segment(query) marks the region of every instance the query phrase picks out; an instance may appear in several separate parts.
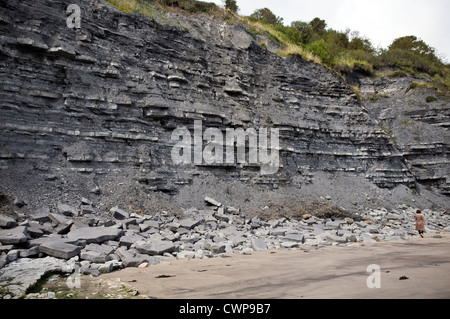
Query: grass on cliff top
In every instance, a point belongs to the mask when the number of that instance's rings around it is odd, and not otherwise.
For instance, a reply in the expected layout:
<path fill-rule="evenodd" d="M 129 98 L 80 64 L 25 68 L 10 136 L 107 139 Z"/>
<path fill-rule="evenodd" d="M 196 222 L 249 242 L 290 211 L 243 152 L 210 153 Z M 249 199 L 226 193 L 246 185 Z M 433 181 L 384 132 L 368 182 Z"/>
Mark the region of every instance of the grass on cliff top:
<path fill-rule="evenodd" d="M 284 57 L 291 56 L 299 56 L 306 60 L 322 64 L 322 60 L 310 51 L 299 45 L 292 42 L 281 32 L 277 30 L 272 26 L 258 21 L 252 21 L 247 17 L 243 17 L 219 7 L 213 3 L 189 0 L 155 0 L 151 1 L 139 0 L 104 0 L 115 6 L 121 11 L 129 14 L 136 13 L 140 13 L 144 16 L 158 20 L 162 19 L 155 9 L 155 6 L 165 11 L 173 12 L 182 11 L 192 13 L 204 13 L 223 18 L 227 23 L 234 24 L 240 22 L 247 26 L 250 32 L 254 34 L 265 34 L 273 41 L 277 42 L 284 48 L 274 53 Z"/>
<path fill-rule="evenodd" d="M 249 28 L 250 32 L 254 34 L 265 34 L 273 41 L 275 41 L 281 45 L 284 48 L 275 52 L 275 53 L 279 55 L 284 57 L 291 56 L 301 56 L 304 60 L 322 64 L 321 59 L 310 51 L 306 49 L 302 46 L 294 43 L 287 38 L 287 36 L 272 26 L 272 25 L 252 20 L 247 17 L 243 17 L 233 14 L 233 15 Z"/>
<path fill-rule="evenodd" d="M 298 56 L 304 59 L 321 65 L 335 72 L 342 77 L 355 72 L 371 76 L 378 76 L 385 68 L 399 70 L 389 75 L 392 78 L 407 76 L 424 75 L 427 79 L 428 86 L 441 95 L 450 96 L 450 65 L 441 61 L 435 53 L 434 49 L 415 36 L 409 36 L 398 38 L 386 49 L 375 49 L 370 41 L 356 32 L 340 32 L 327 27 L 325 20 L 316 18 L 309 22 L 295 21 L 289 26 L 283 25 L 282 18 L 276 16 L 267 9 L 256 10 L 254 14 L 246 17 L 220 7 L 213 3 L 193 0 L 105 0 L 125 13 L 140 13 L 162 24 L 166 24 L 185 29 L 178 21 L 172 21 L 168 16 L 161 13 L 161 11 L 189 14 L 207 14 L 231 24 L 241 23 L 254 35 L 262 35 L 268 38 L 260 42 L 262 46 L 268 47 L 268 40 L 276 44 L 280 49 L 274 53 L 283 57 Z M 258 17 L 257 12 L 261 10 L 275 17 L 277 21 L 270 21 L 265 17 Z"/>

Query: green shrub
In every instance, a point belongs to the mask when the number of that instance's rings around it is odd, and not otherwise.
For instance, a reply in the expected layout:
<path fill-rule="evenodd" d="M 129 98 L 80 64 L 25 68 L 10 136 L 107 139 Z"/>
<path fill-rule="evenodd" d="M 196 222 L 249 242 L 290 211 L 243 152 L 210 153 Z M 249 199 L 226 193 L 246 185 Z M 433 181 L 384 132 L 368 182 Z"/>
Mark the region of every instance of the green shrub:
<path fill-rule="evenodd" d="M 423 88 L 429 87 L 428 86 L 428 84 L 424 82 L 412 82 L 410 85 L 410 89 Z"/>
<path fill-rule="evenodd" d="M 450 94 L 450 72 L 448 67 L 447 66 L 447 70 L 444 71 L 444 75 L 442 76 L 436 74 L 433 78 L 431 82 L 431 86 L 436 89 L 438 93 L 449 96 Z"/>
<path fill-rule="evenodd" d="M 421 40 L 413 36 L 408 36 L 406 37 L 402 37 L 394 40 L 387 50 L 382 51 L 380 55 L 377 58 L 376 64 L 380 67 L 387 66 L 399 68 L 410 71 L 408 73 L 414 73 L 414 71 L 426 73 L 430 75 L 441 74 L 445 66 L 435 54 L 434 50 Z"/>
<path fill-rule="evenodd" d="M 331 52 L 329 44 L 323 39 L 323 38 L 319 40 L 314 42 L 307 46 L 307 49 L 311 51 L 314 55 L 318 56 L 325 64 L 330 65 L 334 59 L 333 52 Z"/>
<path fill-rule="evenodd" d="M 407 77 L 408 75 L 405 71 L 399 70 L 398 71 L 394 71 L 394 72 L 388 75 L 388 77 L 392 78 Z"/>
<path fill-rule="evenodd" d="M 429 103 L 435 101 L 437 101 L 437 98 L 434 96 L 427 96 L 426 98 L 426 102 Z"/>
<path fill-rule="evenodd" d="M 277 42 L 283 48 L 275 53 L 284 57 L 297 55 L 308 61 L 313 61 L 337 72 L 341 77 L 346 73 L 357 72 L 372 76 L 377 70 L 382 70 L 389 66 L 396 70 L 387 76 L 392 78 L 405 77 L 409 75 L 416 76 L 416 73 L 425 73 L 433 79 L 428 83 L 422 82 L 415 82 L 411 83 L 410 89 L 426 87 L 436 89 L 439 94 L 450 95 L 450 66 L 442 62 L 436 55 L 434 49 L 421 40 L 414 36 L 408 36 L 395 39 L 387 49 L 375 50 L 370 40 L 362 36 L 357 32 L 348 30 L 341 32 L 328 28 L 326 21 L 319 18 L 315 18 L 309 22 L 295 21 L 288 26 L 283 25 L 283 18 L 276 15 L 268 8 L 259 9 L 247 18 L 235 14 L 238 9 L 236 0 L 224 0 L 226 10 L 212 3 L 192 0 L 105 0 L 117 7 L 122 11 L 128 13 L 140 12 L 144 15 L 164 22 L 168 18 L 154 10 L 155 5 L 166 11 L 174 11 L 181 10 L 191 13 L 204 13 L 223 18 L 228 24 L 243 23 L 253 35 L 265 34 L 272 41 Z"/>
<path fill-rule="evenodd" d="M 356 85 L 351 85 L 351 87 L 354 92 L 355 93 L 358 100 L 359 101 L 361 101 L 361 94 L 358 86 Z"/>

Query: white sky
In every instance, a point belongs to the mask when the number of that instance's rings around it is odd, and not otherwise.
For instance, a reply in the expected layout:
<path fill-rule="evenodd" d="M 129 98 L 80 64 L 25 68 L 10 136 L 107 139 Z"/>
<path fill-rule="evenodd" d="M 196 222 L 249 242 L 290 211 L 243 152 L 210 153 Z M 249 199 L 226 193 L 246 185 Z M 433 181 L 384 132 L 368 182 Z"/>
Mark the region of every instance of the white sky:
<path fill-rule="evenodd" d="M 387 48 L 394 39 L 404 36 L 412 35 L 416 36 L 435 49 L 438 55 L 450 63 L 450 0 L 256 0 L 237 0 L 240 15 L 250 15 L 257 9 L 267 7 L 275 14 L 283 18 L 285 26 L 294 21 L 299 20 L 308 22 L 317 16 L 327 22 L 327 27 L 340 31 L 344 31 L 348 28 L 354 31 L 359 31 L 361 36 L 367 37 L 375 47 Z M 213 2 L 223 7 L 224 0 L 202 0 L 208 2 Z"/>

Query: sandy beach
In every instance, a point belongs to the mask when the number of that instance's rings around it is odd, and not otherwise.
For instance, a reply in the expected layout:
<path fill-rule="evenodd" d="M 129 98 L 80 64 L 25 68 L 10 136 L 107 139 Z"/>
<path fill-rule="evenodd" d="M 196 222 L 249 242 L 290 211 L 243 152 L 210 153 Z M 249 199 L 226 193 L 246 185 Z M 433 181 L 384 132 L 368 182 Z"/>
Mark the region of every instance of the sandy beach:
<path fill-rule="evenodd" d="M 257 298 L 272 299 L 277 298 L 286 299 L 319 298 L 333 299 L 340 298 L 450 298 L 450 234 L 441 234 L 442 238 L 433 238 L 429 233 L 424 239 L 415 237 L 405 240 L 344 247 L 335 246 L 322 248 L 308 252 L 302 251 L 271 250 L 256 252 L 250 255 L 234 254 L 224 258 L 179 260 L 165 261 L 158 265 L 153 265 L 146 268 L 128 268 L 100 276 L 104 279 L 119 279 L 124 283 L 137 289 L 139 293 L 154 298 L 192 299 L 203 298 L 209 299 L 222 298 L 252 299 Z M 368 272 L 367 267 L 373 264 L 378 265 L 380 269 L 379 273 Z M 380 288 L 368 288 L 367 282 L 370 275 L 369 281 L 374 284 L 378 283 Z M 408 278 L 400 280 L 403 275 Z"/>

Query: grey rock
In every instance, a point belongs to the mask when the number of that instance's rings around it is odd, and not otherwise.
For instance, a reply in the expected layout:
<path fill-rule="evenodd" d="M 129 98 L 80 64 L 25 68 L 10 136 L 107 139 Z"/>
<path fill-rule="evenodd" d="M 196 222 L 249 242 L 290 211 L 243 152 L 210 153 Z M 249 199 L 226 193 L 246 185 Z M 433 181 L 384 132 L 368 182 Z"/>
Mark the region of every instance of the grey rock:
<path fill-rule="evenodd" d="M 180 226 L 180 223 L 178 222 L 173 221 L 173 222 L 168 223 L 165 225 L 167 229 L 171 231 L 172 232 L 176 232 Z"/>
<path fill-rule="evenodd" d="M 50 221 L 49 214 L 50 214 L 50 210 L 48 206 L 44 206 L 37 209 L 33 212 L 31 216 L 34 221 L 45 223 L 45 222 Z"/>
<path fill-rule="evenodd" d="M 370 234 L 366 233 L 362 233 L 360 236 L 363 242 L 366 243 L 375 243 L 377 242 Z"/>
<path fill-rule="evenodd" d="M 222 204 L 214 199 L 207 196 L 204 198 L 205 202 L 206 202 L 211 205 L 218 207 L 222 206 Z"/>
<path fill-rule="evenodd" d="M 57 208 L 59 213 L 70 217 L 78 216 L 78 210 L 74 207 L 67 204 L 62 203 L 58 203 Z"/>
<path fill-rule="evenodd" d="M 81 200 L 81 204 L 83 205 L 87 205 L 92 206 L 93 204 L 94 203 L 90 200 L 84 197 L 82 197 Z"/>
<path fill-rule="evenodd" d="M 231 218 L 231 217 L 225 214 L 221 213 L 217 212 L 219 213 L 214 214 L 214 216 L 217 220 L 225 222 L 229 222 Z"/>
<path fill-rule="evenodd" d="M 359 227 L 360 228 L 364 228 L 368 226 L 368 224 L 364 222 L 361 222 L 357 221 L 356 223 L 355 221 L 355 225 Z"/>
<path fill-rule="evenodd" d="M 8 262 L 7 260 L 7 256 L 6 254 L 2 254 L 1 256 L 0 254 L 0 269 L 4 267 Z"/>
<path fill-rule="evenodd" d="M 51 234 L 53 235 L 48 236 L 44 236 L 40 238 L 36 239 L 30 239 L 28 243 L 30 247 L 39 246 L 42 244 L 50 242 L 58 242 L 76 245 L 78 244 L 78 239 L 76 238 L 66 238 L 59 235 Z"/>
<path fill-rule="evenodd" d="M 26 227 L 24 226 L 19 226 L 14 228 L 8 229 L 0 229 L 0 243 L 5 245 L 12 244 L 20 244 L 25 242 L 29 239 L 29 235 L 26 231 Z"/>
<path fill-rule="evenodd" d="M 67 234 L 69 231 L 71 227 L 74 223 L 75 222 L 71 219 L 69 219 L 64 222 L 59 224 L 55 229 L 54 231 L 58 234 Z"/>
<path fill-rule="evenodd" d="M 348 241 L 348 237 L 346 236 L 338 236 L 331 233 L 327 233 L 325 237 L 328 241 L 332 242 L 341 243 L 347 243 Z"/>
<path fill-rule="evenodd" d="M 247 238 L 241 235 L 229 235 L 228 234 L 227 239 L 232 242 L 233 246 L 237 246 L 242 244 L 246 242 L 247 240 Z"/>
<path fill-rule="evenodd" d="M 95 210 L 92 205 L 82 204 L 80 207 L 81 214 L 90 214 L 95 212 Z"/>
<path fill-rule="evenodd" d="M 127 226 L 133 225 L 137 225 L 137 219 L 135 218 L 127 218 L 123 220 L 122 221 L 122 225 L 126 226 L 127 229 L 129 227 Z"/>
<path fill-rule="evenodd" d="M 17 221 L 12 218 L 8 216 L 6 216 L 0 215 L 0 227 L 5 228 L 12 228 L 17 226 Z"/>
<path fill-rule="evenodd" d="M 179 259 L 191 259 L 196 257 L 196 252 L 192 251 L 183 250 L 176 253 L 176 257 Z"/>
<path fill-rule="evenodd" d="M 99 272 L 100 273 L 109 273 L 113 271 L 114 270 L 114 266 L 113 261 L 109 261 L 104 263 L 103 263 L 99 265 L 97 269 Z"/>
<path fill-rule="evenodd" d="M 122 234 L 122 230 L 116 228 L 110 227 L 86 227 L 84 228 L 80 228 L 70 231 L 67 235 L 68 238 L 79 240 L 83 240 L 87 243 L 101 243 L 105 241 L 111 240 L 115 240 L 117 238 Z"/>
<path fill-rule="evenodd" d="M 39 248 L 40 252 L 44 253 L 51 256 L 58 258 L 69 259 L 79 254 L 82 248 L 74 245 L 58 241 L 50 241 L 40 245 Z"/>
<path fill-rule="evenodd" d="M 155 220 L 147 220 L 142 223 L 144 225 L 148 225 L 149 227 L 159 229 L 160 227 L 160 222 L 159 222 Z"/>
<path fill-rule="evenodd" d="M 34 226 L 30 226 L 32 227 L 27 227 L 27 231 L 32 238 L 36 238 L 40 237 L 44 235 L 44 233 L 42 229 Z"/>
<path fill-rule="evenodd" d="M 185 228 L 189 230 L 194 228 L 194 227 L 198 225 L 203 221 L 196 219 L 188 218 L 186 219 L 182 219 L 180 222 L 180 227 L 181 227 Z"/>
<path fill-rule="evenodd" d="M 129 218 L 129 213 L 121 209 L 116 206 L 116 207 L 111 208 L 110 211 L 113 215 L 113 217 L 119 220 L 124 220 L 128 218 Z"/>
<path fill-rule="evenodd" d="M 0 255 L 3 255 L 1 254 L 6 253 L 11 250 L 14 249 L 15 246 L 10 244 L 8 245 L 0 245 Z"/>
<path fill-rule="evenodd" d="M 228 206 L 226 209 L 227 213 L 233 214 L 236 215 L 240 214 L 240 210 L 231 206 Z"/>
<path fill-rule="evenodd" d="M 139 235 L 126 235 L 120 237 L 119 243 L 121 246 L 125 246 L 129 248 L 130 246 L 139 241 L 141 241 L 145 239 L 145 238 Z"/>
<path fill-rule="evenodd" d="M 226 249 L 226 245 L 224 242 L 216 243 L 210 241 L 206 241 L 204 246 L 206 247 L 204 248 L 210 251 L 214 254 L 219 254 L 224 253 Z"/>
<path fill-rule="evenodd" d="M 18 198 L 15 198 L 14 201 L 14 205 L 20 208 L 26 205 L 26 203 L 22 200 Z"/>
<path fill-rule="evenodd" d="M 89 250 L 84 249 L 80 254 L 80 258 L 83 260 L 87 260 L 94 263 L 105 263 L 107 260 L 107 255 L 103 253 L 95 251 Z"/>
<path fill-rule="evenodd" d="M 68 219 L 61 214 L 55 213 L 49 213 L 48 216 L 52 222 L 53 222 L 58 225 L 67 221 Z"/>
<path fill-rule="evenodd" d="M 152 241 L 137 245 L 136 248 L 140 253 L 151 255 L 162 255 L 167 252 L 172 252 L 175 250 L 175 246 L 172 242 L 168 241 L 158 240 L 154 240 L 156 241 Z"/>
<path fill-rule="evenodd" d="M 298 243 L 300 242 L 284 241 L 280 243 L 280 247 L 290 249 L 294 248 L 298 248 L 300 244 Z"/>
<path fill-rule="evenodd" d="M 11 250 L 7 253 L 7 261 L 10 262 L 17 260 L 19 257 L 19 252 L 20 254 L 19 250 L 15 249 Z"/>
<path fill-rule="evenodd" d="M 251 247 L 252 247 L 254 251 L 266 250 L 267 249 L 267 245 L 265 241 L 259 238 L 253 237 L 251 239 Z"/>
<path fill-rule="evenodd" d="M 120 258 L 122 262 L 124 267 L 137 267 L 144 262 L 147 262 L 152 264 L 156 264 L 160 262 L 159 259 L 155 258 L 151 256 L 141 254 L 137 254 L 133 252 L 126 249 L 126 247 L 122 246 L 116 250 L 116 253 Z"/>
<path fill-rule="evenodd" d="M 167 229 L 167 230 L 162 231 L 160 232 L 161 236 L 169 241 L 173 241 L 176 240 L 175 234 L 171 231 Z"/>
<path fill-rule="evenodd" d="M 327 221 L 325 225 L 327 227 L 325 228 L 332 229 L 339 229 L 341 224 L 341 223 L 345 223 L 346 222 L 336 221 Z"/>
<path fill-rule="evenodd" d="M 35 246 L 28 249 L 24 249 L 20 250 L 20 258 L 34 257 L 40 254 L 39 246 Z"/>
<path fill-rule="evenodd" d="M 285 241 L 289 241 L 300 242 L 304 241 L 304 236 L 303 234 L 289 233 L 287 235 L 286 233 L 284 237 L 283 235 L 283 240 Z"/>
<path fill-rule="evenodd" d="M 367 231 L 372 234 L 379 234 L 380 232 L 379 228 L 376 226 L 370 225 L 363 229 L 366 231 Z"/>
<path fill-rule="evenodd" d="M 100 245 L 98 244 L 93 243 L 86 245 L 84 248 L 84 250 L 89 251 L 93 251 L 107 255 L 109 255 L 113 253 L 115 249 L 116 248 L 111 245 L 105 244 Z"/>

